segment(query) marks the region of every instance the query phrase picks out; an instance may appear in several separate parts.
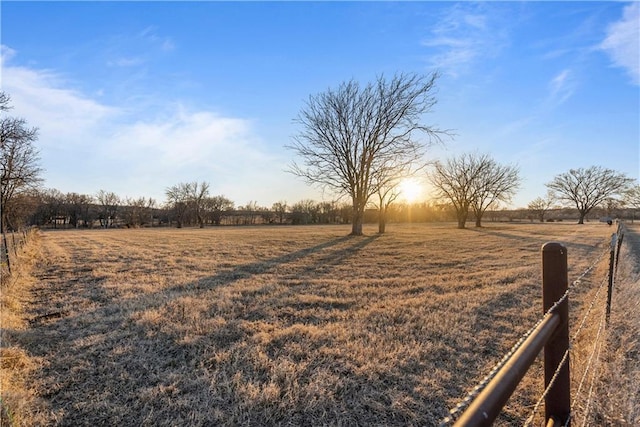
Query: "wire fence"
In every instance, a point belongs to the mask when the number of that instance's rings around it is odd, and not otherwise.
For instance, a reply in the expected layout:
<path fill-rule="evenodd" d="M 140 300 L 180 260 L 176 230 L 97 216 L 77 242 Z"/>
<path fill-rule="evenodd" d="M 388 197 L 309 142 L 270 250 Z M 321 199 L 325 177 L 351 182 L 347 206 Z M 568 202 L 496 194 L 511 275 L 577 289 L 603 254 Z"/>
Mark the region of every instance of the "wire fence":
<path fill-rule="evenodd" d="M 611 237 L 610 245 L 570 284 L 565 285 L 566 289 L 550 306 L 532 328 L 525 332 L 509 351 L 471 391 L 450 412 L 439 426 L 460 426 L 491 425 L 541 349 L 545 349 L 545 388 L 525 421 L 524 426 L 531 426 L 545 403 L 545 425 L 568 426 L 573 421 L 581 420 L 583 426 L 588 424 L 593 397 L 593 391 L 598 379 L 597 373 L 600 367 L 600 355 L 604 344 L 611 305 L 611 296 L 619 259 L 619 254 L 624 235 L 624 226 L 619 222 L 617 230 Z M 600 282 L 587 304 L 582 317 L 576 322 L 577 326 L 569 340 L 568 331 L 568 318 L 562 319 L 561 307 L 565 305 L 568 312 L 569 296 L 577 291 L 585 278 L 602 262 L 606 255 L 610 255 L 608 274 Z M 547 287 L 544 276 L 564 275 L 567 283 L 566 250 L 564 250 L 564 266 L 552 267 L 546 272 L 543 247 L 543 288 Z M 565 348 L 548 348 L 557 344 L 557 335 L 563 335 L 559 330 L 564 320 L 568 339 Z M 584 362 L 571 367 L 573 378 L 569 376 L 571 362 L 576 358 Z M 567 408 L 557 404 L 566 399 Z M 577 358 L 575 352 L 578 347 L 582 353 Z M 572 381 L 574 393 L 569 402 Z M 548 359 L 557 361 L 550 367 Z M 566 374 L 566 381 L 557 379 Z M 563 282 L 562 277 L 551 280 Z M 589 330 L 592 336 L 586 336 Z M 603 297 L 605 288 L 607 295 Z"/>
<path fill-rule="evenodd" d="M 33 230 L 32 228 L 26 228 L 18 231 L 2 233 L 2 236 L 0 240 L 0 267 L 3 276 L 11 274 L 12 270 L 16 267 L 20 253 L 29 239 Z"/>

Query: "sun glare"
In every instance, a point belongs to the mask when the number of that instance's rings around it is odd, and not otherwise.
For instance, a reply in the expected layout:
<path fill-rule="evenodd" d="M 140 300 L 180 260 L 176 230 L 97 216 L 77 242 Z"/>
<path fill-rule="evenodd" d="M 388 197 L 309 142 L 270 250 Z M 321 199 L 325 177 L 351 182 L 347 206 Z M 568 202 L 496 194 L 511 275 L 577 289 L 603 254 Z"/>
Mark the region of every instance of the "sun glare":
<path fill-rule="evenodd" d="M 403 180 L 400 184 L 400 192 L 401 198 L 405 199 L 407 202 L 412 203 L 416 201 L 420 197 L 422 193 L 422 186 L 418 180 L 414 178 L 409 178 Z"/>

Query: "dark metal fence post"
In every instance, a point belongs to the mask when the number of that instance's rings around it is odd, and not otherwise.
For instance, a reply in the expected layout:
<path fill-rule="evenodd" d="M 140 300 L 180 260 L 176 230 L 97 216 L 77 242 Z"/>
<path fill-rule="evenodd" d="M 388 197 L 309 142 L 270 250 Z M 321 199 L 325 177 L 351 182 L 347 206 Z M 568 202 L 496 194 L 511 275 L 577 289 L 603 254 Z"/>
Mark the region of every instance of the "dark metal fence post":
<path fill-rule="evenodd" d="M 11 262 L 9 252 L 8 244 L 5 233 L 2 233 L 2 238 L 4 245 L 4 250 L 6 257 L 7 269 L 10 274 L 11 272 Z"/>
<path fill-rule="evenodd" d="M 615 270 L 614 274 L 617 273 L 617 269 L 618 265 L 620 252 L 624 236 L 624 233 L 620 232 L 618 235 L 618 241 L 616 250 L 615 265 Z"/>
<path fill-rule="evenodd" d="M 16 242 L 15 233 L 16 232 L 12 232 L 11 234 L 12 238 L 12 248 L 15 256 L 17 257 L 18 255 L 18 246 Z"/>
<path fill-rule="evenodd" d="M 558 370 L 556 379 L 545 399 L 545 420 L 553 418 L 564 425 L 570 425 L 570 382 L 569 363 L 568 359 L 560 369 L 557 369 L 569 348 L 568 295 L 566 298 L 554 310 L 560 317 L 560 325 L 556 333 L 547 343 L 544 348 L 544 362 L 545 384 L 545 390 Z M 550 242 L 542 246 L 543 308 L 545 313 L 554 306 L 556 302 L 563 298 L 568 288 L 567 248 L 558 242 Z"/>
<path fill-rule="evenodd" d="M 613 290 L 614 276 L 615 256 L 617 235 L 613 234 L 611 238 L 610 251 L 609 269 L 608 276 L 608 288 L 606 310 L 606 322 L 608 325 L 610 316 L 611 306 L 612 292 Z"/>

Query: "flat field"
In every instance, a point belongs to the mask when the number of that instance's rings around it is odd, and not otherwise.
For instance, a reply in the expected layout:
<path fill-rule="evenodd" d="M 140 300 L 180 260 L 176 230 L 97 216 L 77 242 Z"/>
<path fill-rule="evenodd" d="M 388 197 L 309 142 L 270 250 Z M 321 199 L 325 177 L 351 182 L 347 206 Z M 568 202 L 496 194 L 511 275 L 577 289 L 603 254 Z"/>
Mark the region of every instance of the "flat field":
<path fill-rule="evenodd" d="M 25 383 L 33 400 L 23 417 L 31 425 L 254 425 L 436 425 L 541 316 L 541 245 L 548 241 L 562 241 L 568 248 L 570 283 L 606 252 L 613 229 L 602 223 L 488 224 L 484 228 L 459 230 L 452 224 L 424 225 L 389 225 L 387 234 L 378 236 L 373 227 L 365 229 L 365 237 L 347 236 L 348 226 L 109 230 L 42 232 L 40 262 L 26 315 L 31 323 L 26 329 L 9 331 L 10 338 L 35 360 Z M 498 424 L 522 424 L 542 391 L 539 360 L 500 416 Z M 606 269 L 605 260 L 583 279 L 571 301 L 572 318 L 577 316 Z"/>

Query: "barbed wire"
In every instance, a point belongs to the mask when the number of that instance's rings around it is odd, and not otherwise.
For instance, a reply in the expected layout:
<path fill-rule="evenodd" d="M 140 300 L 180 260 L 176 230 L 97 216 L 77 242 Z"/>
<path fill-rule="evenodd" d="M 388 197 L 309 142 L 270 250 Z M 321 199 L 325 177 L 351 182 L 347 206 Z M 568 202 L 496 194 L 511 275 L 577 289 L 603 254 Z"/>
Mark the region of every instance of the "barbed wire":
<path fill-rule="evenodd" d="M 447 417 L 442 420 L 439 427 L 442 427 L 450 425 L 457 420 L 464 410 L 466 410 L 471 403 L 484 389 L 517 350 L 524 341 L 529 337 L 542 321 L 544 319 L 540 319 L 536 324 L 536 325 L 526 332 L 511 348 L 507 354 L 497 363 L 493 367 L 489 373 L 473 388 L 458 405 L 452 409 Z"/>
<path fill-rule="evenodd" d="M 594 385 L 596 381 L 596 375 L 599 365 L 599 360 L 600 352 L 603 347 L 604 335 L 600 338 L 606 322 L 606 314 L 603 310 L 595 340 L 594 341 L 594 347 L 589 357 L 589 360 L 586 368 L 571 406 L 573 408 L 578 400 L 584 380 L 585 379 L 593 361 L 593 357 L 596 352 L 597 347 L 597 354 L 595 360 L 594 367 L 589 390 L 586 407 L 583 420 L 583 426 L 586 424 L 591 404 L 591 398 Z"/>
<path fill-rule="evenodd" d="M 519 348 L 523 342 L 527 340 L 543 321 L 546 315 L 555 311 L 559 305 L 567 299 L 569 295 L 581 282 L 597 265 L 609 251 L 603 251 L 592 264 L 588 267 L 570 284 L 565 292 L 544 314 L 534 325 L 533 327 L 526 331 L 504 356 L 500 361 L 496 363 L 487 375 L 450 411 L 448 416 L 443 419 L 439 425 L 441 427 L 452 425 L 469 406 L 478 395 L 485 389 L 488 384 L 506 364 L 506 363 Z"/>
<path fill-rule="evenodd" d="M 502 368 L 506 365 L 507 361 L 511 358 L 520 347 L 533 333 L 543 321 L 546 315 L 555 311 L 559 305 L 563 303 L 568 298 L 570 293 L 581 284 L 583 279 L 595 268 L 609 251 L 608 247 L 597 257 L 595 261 L 580 274 L 567 288 L 565 292 L 544 314 L 535 324 L 535 325 L 523 334 L 520 338 L 511 348 L 504 357 L 497 362 L 489 372 L 454 408 L 449 411 L 449 415 L 440 422 L 439 427 L 445 427 L 453 424 L 471 404 L 476 397 L 481 393 Z M 566 363 L 568 356 L 568 349 L 560 364 Z M 542 399 L 546 396 L 547 390 Z M 558 370 L 562 367 L 559 365 Z"/>
<path fill-rule="evenodd" d="M 607 279 L 606 275 L 601 282 L 598 288 L 596 293 L 592 299 L 590 304 L 578 327 L 571 338 L 570 345 L 576 340 L 579 335 L 586 324 L 586 320 L 596 303 L 598 296 L 603 288 L 605 283 L 607 283 Z"/>
<path fill-rule="evenodd" d="M 573 345 L 579 335 L 583 329 L 590 314 L 604 285 L 607 281 L 607 277 L 604 277 L 597 289 L 596 293 L 592 299 L 586 312 L 582 318 L 578 327 L 571 338 L 568 349 L 565 352 L 561 361 L 558 365 L 550 382 L 545 389 L 542 395 L 535 405 L 531 414 L 527 419 L 524 426 L 529 426 L 533 420 L 543 400 L 545 399 L 554 383 L 560 371 L 569 358 L 573 350 Z M 585 270 L 580 277 L 573 282 L 572 288 L 576 286 L 599 262 L 609 250 L 601 253 L 601 256 Z M 568 297 L 571 289 L 567 289 L 564 295 L 554 304 L 553 308 Z M 583 380 L 588 372 L 590 363 L 586 367 L 577 393 L 579 395 Z M 594 353 L 599 340 L 601 331 L 599 327 L 594 346 Z M 574 414 L 571 413 L 565 423 L 566 427 Z M 571 405 L 572 409 L 575 404 L 577 395 Z M 602 321 L 603 317 L 599 325 L 602 326 Z"/>
<path fill-rule="evenodd" d="M 524 427 L 528 427 L 530 425 L 542 402 L 546 397 L 555 383 L 559 374 L 561 370 L 567 362 L 569 358 L 570 348 L 568 348 L 564 353 L 562 358 L 557 367 L 549 383 L 543 392 L 541 396 L 535 405 L 533 410 L 531 414 L 525 422 Z"/>

